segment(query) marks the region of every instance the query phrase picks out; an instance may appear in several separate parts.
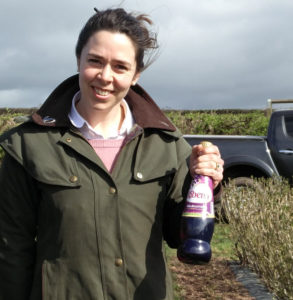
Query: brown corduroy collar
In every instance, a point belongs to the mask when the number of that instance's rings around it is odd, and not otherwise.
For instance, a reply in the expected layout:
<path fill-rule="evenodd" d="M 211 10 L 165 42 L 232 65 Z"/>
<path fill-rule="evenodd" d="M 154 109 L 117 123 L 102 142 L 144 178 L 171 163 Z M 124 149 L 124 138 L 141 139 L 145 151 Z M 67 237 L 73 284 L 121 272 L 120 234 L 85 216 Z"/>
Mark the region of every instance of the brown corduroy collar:
<path fill-rule="evenodd" d="M 35 112 L 32 116 L 32 120 L 36 123 L 42 126 L 59 127 L 70 127 L 70 122 L 68 116 L 72 103 L 72 98 L 79 89 L 78 74 L 65 80 L 53 91 L 38 111 Z M 137 124 L 144 129 L 149 128 L 154 128 L 172 132 L 177 131 L 175 127 L 163 113 L 160 109 L 147 93 L 138 85 L 136 85 L 131 87 L 125 99 L 127 102 Z"/>

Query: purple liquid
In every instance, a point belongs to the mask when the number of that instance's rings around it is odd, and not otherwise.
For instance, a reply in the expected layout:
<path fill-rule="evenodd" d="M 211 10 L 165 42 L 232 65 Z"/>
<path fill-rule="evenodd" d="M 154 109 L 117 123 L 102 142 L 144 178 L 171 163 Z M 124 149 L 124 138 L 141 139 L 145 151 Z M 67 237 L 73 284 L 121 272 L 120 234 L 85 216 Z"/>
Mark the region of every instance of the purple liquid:
<path fill-rule="evenodd" d="M 202 264 L 207 263 L 210 261 L 212 253 L 210 245 L 214 229 L 214 219 L 210 218 L 204 220 L 204 219 L 197 217 L 182 217 L 181 226 L 181 240 L 183 241 L 177 251 L 177 256 L 179 260 L 185 263 L 192 264 Z"/>

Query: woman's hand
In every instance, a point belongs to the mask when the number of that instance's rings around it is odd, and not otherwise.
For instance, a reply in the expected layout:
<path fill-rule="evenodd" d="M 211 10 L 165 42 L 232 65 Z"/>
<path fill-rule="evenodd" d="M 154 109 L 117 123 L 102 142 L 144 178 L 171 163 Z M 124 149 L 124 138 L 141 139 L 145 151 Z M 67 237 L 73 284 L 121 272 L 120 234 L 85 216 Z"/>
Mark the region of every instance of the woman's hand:
<path fill-rule="evenodd" d="M 206 147 L 200 144 L 201 145 L 194 145 L 192 148 L 192 153 L 190 157 L 190 172 L 193 177 L 196 174 L 202 175 L 209 176 L 213 179 L 213 187 L 216 188 L 223 178 L 223 170 L 224 162 L 221 158 L 220 152 L 217 146 L 213 145 Z"/>

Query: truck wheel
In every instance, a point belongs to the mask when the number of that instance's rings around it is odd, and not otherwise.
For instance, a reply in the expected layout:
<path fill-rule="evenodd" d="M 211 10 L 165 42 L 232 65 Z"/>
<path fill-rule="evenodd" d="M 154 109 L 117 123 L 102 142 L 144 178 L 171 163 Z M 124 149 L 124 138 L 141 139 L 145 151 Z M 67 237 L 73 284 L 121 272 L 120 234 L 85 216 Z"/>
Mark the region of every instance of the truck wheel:
<path fill-rule="evenodd" d="M 245 187 L 249 188 L 258 189 L 260 188 L 259 184 L 251 178 L 245 177 L 236 177 L 236 178 L 229 180 L 231 181 L 229 182 L 238 187 Z"/>

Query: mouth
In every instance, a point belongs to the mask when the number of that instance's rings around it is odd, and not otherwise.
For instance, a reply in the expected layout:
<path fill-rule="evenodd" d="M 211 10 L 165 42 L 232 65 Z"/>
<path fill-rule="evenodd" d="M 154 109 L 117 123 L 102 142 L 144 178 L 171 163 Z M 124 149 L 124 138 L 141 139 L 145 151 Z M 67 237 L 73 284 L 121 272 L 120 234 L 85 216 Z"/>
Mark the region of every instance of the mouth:
<path fill-rule="evenodd" d="M 108 96 L 111 92 L 109 90 L 105 90 L 97 88 L 94 88 L 96 94 L 102 96 Z"/>

